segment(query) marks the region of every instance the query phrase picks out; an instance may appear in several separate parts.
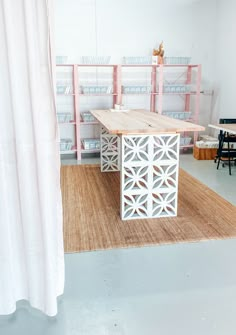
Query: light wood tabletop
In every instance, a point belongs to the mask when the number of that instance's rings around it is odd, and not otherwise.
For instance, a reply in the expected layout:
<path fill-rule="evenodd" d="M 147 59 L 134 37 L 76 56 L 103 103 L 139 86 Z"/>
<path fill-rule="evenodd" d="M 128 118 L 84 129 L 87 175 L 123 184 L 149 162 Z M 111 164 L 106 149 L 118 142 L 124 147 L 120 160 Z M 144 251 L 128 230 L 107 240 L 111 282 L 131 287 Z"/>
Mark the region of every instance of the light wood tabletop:
<path fill-rule="evenodd" d="M 236 134 L 236 123 L 232 124 L 211 124 L 207 125 L 211 128 L 214 128 L 215 129 L 224 131 L 232 134 Z"/>
<path fill-rule="evenodd" d="M 92 115 L 107 129 L 110 134 L 115 134 L 119 135 L 124 134 L 146 134 L 169 133 L 178 133 L 188 131 L 204 131 L 205 127 L 199 125 L 184 121 L 176 119 L 171 118 L 157 113 L 151 112 L 147 110 L 130 110 L 126 112 L 120 112 L 108 110 L 91 110 Z"/>

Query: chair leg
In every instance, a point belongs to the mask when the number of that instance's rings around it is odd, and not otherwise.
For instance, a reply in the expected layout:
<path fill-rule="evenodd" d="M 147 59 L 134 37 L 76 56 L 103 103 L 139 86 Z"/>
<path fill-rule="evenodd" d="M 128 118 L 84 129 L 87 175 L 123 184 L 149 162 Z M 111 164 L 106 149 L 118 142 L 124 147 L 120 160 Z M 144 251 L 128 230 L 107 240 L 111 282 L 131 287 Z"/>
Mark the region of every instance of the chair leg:
<path fill-rule="evenodd" d="M 217 152 L 217 155 L 215 159 L 215 162 L 217 162 L 217 170 L 219 169 L 219 165 L 221 160 L 221 153 L 224 141 L 224 134 L 221 130 L 219 137 L 219 144 Z"/>
<path fill-rule="evenodd" d="M 228 144 L 228 159 L 229 171 L 229 175 L 231 175 L 231 161 L 230 154 L 230 150 L 229 141 Z"/>
<path fill-rule="evenodd" d="M 231 163 L 230 156 L 228 161 L 229 167 L 229 175 L 231 175 Z"/>

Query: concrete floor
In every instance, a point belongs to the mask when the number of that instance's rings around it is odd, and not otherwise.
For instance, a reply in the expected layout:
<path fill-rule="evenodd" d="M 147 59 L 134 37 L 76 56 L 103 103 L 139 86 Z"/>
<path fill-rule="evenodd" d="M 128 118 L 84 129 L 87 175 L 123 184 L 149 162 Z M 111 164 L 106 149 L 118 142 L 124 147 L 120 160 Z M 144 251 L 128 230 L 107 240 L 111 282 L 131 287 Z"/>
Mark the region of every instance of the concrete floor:
<path fill-rule="evenodd" d="M 236 239 L 219 241 L 209 241 L 197 243 L 186 243 L 143 248 L 119 249 L 105 251 L 70 254 L 65 255 L 66 271 L 66 282 L 64 295 L 59 300 L 59 312 L 56 318 L 48 318 L 37 311 L 30 309 L 26 303 L 20 304 L 20 308 L 13 315 L 0 318 L 0 335 L 26 334 L 39 335 L 115 335 L 119 334 L 134 335 L 236 335 L 236 269 L 235 265 L 236 245 Z M 211 161 L 195 161 L 191 155 L 185 154 L 181 156 L 181 167 L 203 182 L 236 206 L 235 186 L 236 182 L 236 167 L 233 168 L 233 175 L 229 177 L 227 168 L 216 170 L 215 164 Z"/>

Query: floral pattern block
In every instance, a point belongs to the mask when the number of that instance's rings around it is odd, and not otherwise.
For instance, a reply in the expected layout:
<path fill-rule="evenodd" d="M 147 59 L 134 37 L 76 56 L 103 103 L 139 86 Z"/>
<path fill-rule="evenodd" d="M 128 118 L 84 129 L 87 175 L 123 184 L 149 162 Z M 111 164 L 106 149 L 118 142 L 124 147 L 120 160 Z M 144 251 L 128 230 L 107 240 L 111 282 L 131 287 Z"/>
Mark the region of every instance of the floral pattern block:
<path fill-rule="evenodd" d="M 100 137 L 101 147 L 101 171 L 107 172 L 112 171 L 119 171 L 120 169 L 120 140 L 119 136 L 109 134 L 106 130 L 105 128 L 101 127 L 101 133 Z"/>
<path fill-rule="evenodd" d="M 177 210 L 178 171 L 179 165 L 179 134 L 159 134 L 157 135 L 123 135 L 121 142 L 121 155 L 122 159 L 121 180 L 121 215 L 122 219 L 150 218 L 156 217 L 177 216 Z"/>
<path fill-rule="evenodd" d="M 163 135 L 158 135 L 153 137 L 153 142 L 154 140 L 153 147 L 154 155 L 153 160 L 156 161 L 162 161 L 166 160 L 168 161 L 173 159 L 174 160 L 178 159 L 179 152 L 177 149 L 179 141 L 177 135 L 167 134 Z"/>

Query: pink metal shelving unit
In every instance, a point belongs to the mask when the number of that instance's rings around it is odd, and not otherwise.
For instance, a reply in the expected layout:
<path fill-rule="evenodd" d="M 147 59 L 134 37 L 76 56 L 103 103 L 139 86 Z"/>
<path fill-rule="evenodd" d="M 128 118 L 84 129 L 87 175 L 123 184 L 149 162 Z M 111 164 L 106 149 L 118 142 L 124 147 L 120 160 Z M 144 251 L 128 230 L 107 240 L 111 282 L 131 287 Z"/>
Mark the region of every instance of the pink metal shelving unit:
<path fill-rule="evenodd" d="M 121 66 L 117 64 L 113 65 L 93 64 L 61 64 L 56 67 L 70 67 L 72 70 L 72 80 L 73 92 L 67 93 L 57 93 L 58 96 L 73 96 L 74 120 L 70 122 L 61 122 L 60 125 L 75 125 L 75 145 L 69 150 L 61 151 L 61 154 L 67 154 L 76 153 L 77 160 L 81 160 L 81 153 L 96 153 L 101 151 L 98 149 L 84 149 L 82 142 L 81 133 L 81 126 L 89 126 L 98 125 L 98 122 L 91 121 L 85 122 L 81 120 L 80 109 L 81 98 L 86 96 L 90 97 L 103 96 L 108 96 L 112 98 L 113 105 L 121 102 L 121 82 L 120 80 Z M 103 68 L 112 68 L 112 93 L 82 93 L 80 90 L 80 70 L 86 68 L 94 69 Z"/>
<path fill-rule="evenodd" d="M 83 96 L 94 97 L 99 96 L 108 97 L 112 97 L 112 101 L 113 105 L 120 102 L 121 97 L 120 72 L 120 65 L 114 65 L 106 64 L 108 65 L 98 64 L 77 64 L 77 70 L 78 76 L 80 73 L 80 69 L 86 69 L 84 68 L 93 69 L 103 69 L 112 68 L 112 89 L 111 93 L 84 93 L 79 91 L 79 86 L 77 87 L 78 97 L 79 101 Z M 96 148 L 92 149 L 85 149 L 81 141 L 82 139 L 80 133 L 81 132 L 77 132 L 77 143 L 80 143 L 80 145 L 77 145 L 77 160 L 81 160 L 81 153 L 99 153 L 101 150 Z M 77 127 L 80 129 L 81 126 L 86 126 L 97 125 L 100 123 L 92 121 L 90 122 L 85 122 L 81 120 L 80 115 L 80 103 L 77 108 Z M 77 84 L 81 83 L 80 78 L 77 78 Z"/>
<path fill-rule="evenodd" d="M 122 65 L 118 64 L 111 65 L 91 64 L 63 64 L 56 67 L 70 67 L 72 72 L 72 80 L 73 90 L 69 93 L 58 93 L 58 96 L 64 95 L 71 96 L 73 100 L 74 114 L 74 121 L 59 123 L 62 125 L 71 125 L 75 127 L 75 144 L 71 150 L 60 152 L 63 154 L 76 153 L 77 160 L 81 160 L 81 153 L 94 153 L 99 152 L 99 149 L 85 150 L 81 143 L 81 127 L 85 127 L 89 125 L 97 125 L 98 123 L 93 121 L 89 122 L 82 121 L 80 112 L 81 98 L 84 96 L 92 97 L 101 96 L 111 96 L 113 105 L 122 103 L 122 99 L 125 95 L 122 91 L 122 87 L 124 80 L 122 77 L 122 70 L 126 68 L 136 69 L 141 68 L 150 68 L 150 85 L 151 87 L 150 92 L 129 93 L 133 95 L 150 95 L 150 111 L 161 113 L 163 112 L 163 96 L 180 96 L 184 101 L 184 112 L 190 112 L 191 106 L 194 107 L 193 117 L 191 117 L 191 122 L 195 122 L 198 123 L 200 103 L 201 65 L 185 64 L 187 65 L 169 65 L 165 64 L 161 65 L 142 64 L 138 65 L 130 65 L 126 64 Z M 112 93 L 84 93 L 80 92 L 80 70 L 86 68 L 93 69 L 112 68 Z M 164 92 L 164 87 L 166 79 L 165 73 L 174 68 L 178 69 L 182 69 L 185 74 L 185 84 L 190 85 L 194 84 L 194 89 L 188 92 Z M 188 148 L 193 147 L 194 144 L 198 137 L 198 133 L 194 132 L 193 144 L 186 144 L 181 147 Z M 195 100 L 191 103 L 192 96 Z M 179 81 L 177 77 L 176 82 Z"/>
<path fill-rule="evenodd" d="M 164 96 L 180 96 L 184 101 L 184 112 L 190 112 L 191 102 L 191 98 L 194 97 L 194 107 L 193 116 L 190 121 L 197 123 L 199 118 L 200 98 L 201 69 L 201 65 L 189 64 L 166 64 L 152 65 L 150 64 L 146 65 L 142 64 L 138 65 L 128 65 L 126 64 L 121 66 L 124 68 L 150 68 L 151 70 L 150 77 L 151 85 L 151 89 L 149 93 L 129 93 L 132 94 L 150 94 L 150 112 L 157 112 L 162 114 L 163 110 L 163 100 Z M 181 77 L 182 81 L 184 77 L 184 85 L 193 85 L 195 89 L 193 89 L 188 92 L 165 92 L 164 88 L 166 81 L 166 77 L 165 73 L 170 69 L 177 69 L 182 71 Z M 194 132 L 192 144 L 187 144 L 181 145 L 181 147 L 188 148 L 192 147 L 197 139 L 198 135 L 198 132 Z M 178 83 L 178 75 L 174 82 L 175 84 Z"/>
<path fill-rule="evenodd" d="M 159 74 L 158 83 L 159 81 L 158 93 L 154 86 L 157 81 L 156 73 L 157 73 L 156 69 L 153 70 L 153 80 L 152 78 L 153 86 L 153 96 L 151 102 L 151 111 L 156 112 L 156 96 L 158 96 L 158 112 L 161 113 L 163 112 L 163 96 L 168 95 L 173 96 L 178 95 L 184 98 L 185 102 L 184 103 L 184 112 L 190 112 L 191 110 L 190 105 L 191 101 L 191 97 L 195 97 L 193 115 L 194 115 L 191 119 L 192 122 L 198 123 L 200 106 L 200 96 L 201 74 L 201 65 L 191 64 L 183 64 L 179 65 L 177 64 L 173 65 L 169 64 L 163 64 L 161 65 L 157 65 Z M 175 68 L 183 69 L 183 72 L 186 72 L 185 77 L 185 85 L 193 85 L 195 88 L 188 92 L 169 93 L 171 92 L 166 93 L 162 90 L 165 84 L 165 75 L 164 70 L 173 69 Z M 198 136 L 198 132 L 193 132 L 193 143 L 191 144 L 181 145 L 181 148 L 190 148 L 194 146 L 194 144 L 197 140 Z M 192 75 L 195 70 L 195 76 Z"/>
<path fill-rule="evenodd" d="M 66 96 L 71 96 L 73 100 L 74 114 L 73 120 L 69 121 L 61 122 L 59 122 L 59 125 L 64 127 L 65 126 L 73 126 L 75 130 L 75 134 L 77 134 L 76 114 L 75 113 L 77 105 L 76 88 L 76 78 L 73 76 L 75 75 L 74 66 L 73 64 L 59 64 L 58 63 L 57 68 L 66 68 L 71 69 L 71 79 L 70 77 L 72 84 L 72 92 L 61 93 L 57 93 L 57 96 L 61 97 Z M 60 153 L 63 154 L 70 154 L 77 153 L 76 138 L 75 141 L 75 145 L 72 146 L 71 149 L 67 150 L 61 150 Z"/>

